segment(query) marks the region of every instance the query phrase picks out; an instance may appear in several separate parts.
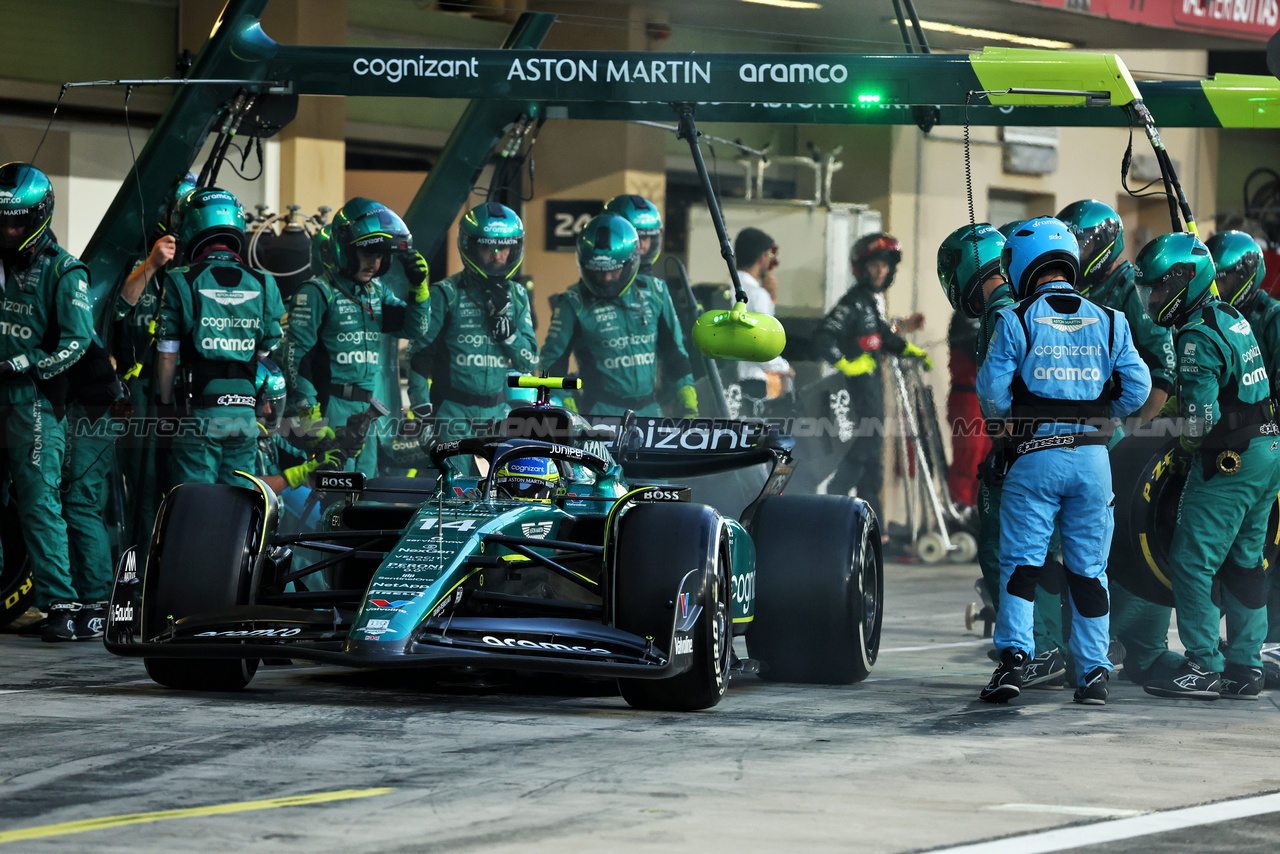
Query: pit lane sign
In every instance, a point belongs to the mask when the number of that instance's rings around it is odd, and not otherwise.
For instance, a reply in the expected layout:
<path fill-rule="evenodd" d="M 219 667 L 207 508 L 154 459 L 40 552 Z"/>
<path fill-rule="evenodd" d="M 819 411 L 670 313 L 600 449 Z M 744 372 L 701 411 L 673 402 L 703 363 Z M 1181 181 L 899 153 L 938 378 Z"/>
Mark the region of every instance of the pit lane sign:
<path fill-rule="evenodd" d="M 574 200 L 550 199 L 546 201 L 545 230 L 545 250 L 551 252 L 572 252 L 576 250 L 577 237 L 588 222 L 603 210 L 603 202 L 596 200 Z"/>

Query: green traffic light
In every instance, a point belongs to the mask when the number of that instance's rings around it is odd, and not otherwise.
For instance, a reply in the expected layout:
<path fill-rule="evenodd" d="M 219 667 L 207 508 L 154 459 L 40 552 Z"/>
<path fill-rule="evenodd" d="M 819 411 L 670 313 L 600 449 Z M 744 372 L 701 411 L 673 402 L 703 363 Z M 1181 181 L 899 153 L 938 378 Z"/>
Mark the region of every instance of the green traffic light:
<path fill-rule="evenodd" d="M 881 96 L 878 94 L 860 94 L 857 99 L 859 103 L 866 104 L 877 104 L 881 102 Z"/>

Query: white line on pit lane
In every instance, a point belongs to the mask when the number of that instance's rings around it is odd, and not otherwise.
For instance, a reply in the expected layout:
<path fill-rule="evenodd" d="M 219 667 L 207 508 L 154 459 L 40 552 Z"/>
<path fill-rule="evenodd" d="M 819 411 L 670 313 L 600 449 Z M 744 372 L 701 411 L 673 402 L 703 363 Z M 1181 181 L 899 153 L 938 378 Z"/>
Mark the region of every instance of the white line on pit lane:
<path fill-rule="evenodd" d="M 1079 825 L 942 849 L 934 849 L 928 854 L 1043 854 L 1211 824 L 1280 811 L 1280 793 L 1264 795 L 1101 822 Z"/>
<path fill-rule="evenodd" d="M 990 811 L 1044 813 L 1071 815 L 1099 818 L 1123 818 L 1144 815 L 1148 811 L 1097 807 L 1057 805 L 1049 804 L 1007 803 L 983 808 Z"/>
<path fill-rule="evenodd" d="M 963 647 L 981 645 L 989 645 L 993 642 L 989 639 L 979 639 L 960 642 L 891 648 L 885 648 L 880 650 L 881 653 L 895 652 L 924 651 L 948 648 Z"/>

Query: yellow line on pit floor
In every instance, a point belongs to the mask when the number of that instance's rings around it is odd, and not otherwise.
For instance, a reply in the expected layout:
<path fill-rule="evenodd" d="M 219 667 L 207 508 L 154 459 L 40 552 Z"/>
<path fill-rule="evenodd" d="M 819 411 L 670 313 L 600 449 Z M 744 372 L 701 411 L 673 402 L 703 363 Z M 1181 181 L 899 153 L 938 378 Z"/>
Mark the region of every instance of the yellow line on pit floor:
<path fill-rule="evenodd" d="M 373 788 L 369 789 L 355 789 L 254 801 L 241 802 L 191 808 L 95 818 L 0 832 L 0 844 L 17 841 L 65 835 L 134 824 L 148 823 L 167 820 L 254 811 L 376 796 L 391 793 L 394 788 Z"/>

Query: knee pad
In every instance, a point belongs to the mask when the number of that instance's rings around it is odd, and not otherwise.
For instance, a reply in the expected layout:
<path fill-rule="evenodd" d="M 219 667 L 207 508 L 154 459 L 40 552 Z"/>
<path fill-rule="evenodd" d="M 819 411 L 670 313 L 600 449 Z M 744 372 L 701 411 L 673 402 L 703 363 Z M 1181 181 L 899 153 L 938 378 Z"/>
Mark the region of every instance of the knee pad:
<path fill-rule="evenodd" d="M 1091 618 L 1106 616 L 1109 612 L 1109 598 L 1107 592 L 1100 579 L 1087 577 L 1071 572 L 1067 572 L 1067 583 L 1073 604 L 1082 617 Z"/>
<path fill-rule="evenodd" d="M 1263 566 L 1243 567 L 1228 560 L 1223 565 L 1219 574 L 1223 588 L 1231 593 L 1246 609 L 1258 609 L 1266 607 L 1266 587 Z"/>
<path fill-rule="evenodd" d="M 1035 588 L 1043 570 L 1042 566 L 1017 565 L 1012 573 L 1006 586 L 1006 592 L 1013 596 L 1029 601 L 1034 601 Z"/>
<path fill-rule="evenodd" d="M 1060 595 L 1063 591 L 1065 568 L 1062 564 L 1050 559 L 1042 569 L 1038 582 L 1040 587 L 1052 595 Z"/>

